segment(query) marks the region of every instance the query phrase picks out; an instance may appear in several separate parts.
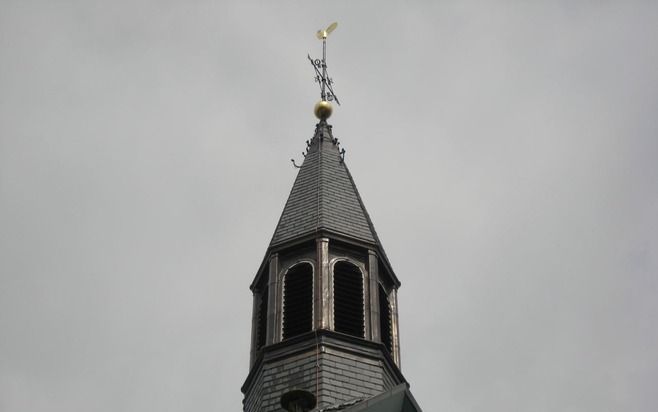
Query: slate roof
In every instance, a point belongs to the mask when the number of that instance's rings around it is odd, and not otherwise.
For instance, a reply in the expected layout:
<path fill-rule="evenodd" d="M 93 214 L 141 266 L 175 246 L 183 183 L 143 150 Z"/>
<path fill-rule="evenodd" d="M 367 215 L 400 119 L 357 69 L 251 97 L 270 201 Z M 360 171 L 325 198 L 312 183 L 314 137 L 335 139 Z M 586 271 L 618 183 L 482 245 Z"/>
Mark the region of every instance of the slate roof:
<path fill-rule="evenodd" d="M 326 231 L 345 236 L 376 245 L 381 249 L 381 244 L 347 167 L 342 158 L 337 140 L 333 138 L 331 125 L 322 120 L 317 124 L 314 136 L 309 143 L 307 154 L 298 174 L 271 241 L 270 247 L 298 238 L 321 231 Z"/>
<path fill-rule="evenodd" d="M 403 383 L 393 388 L 369 399 L 363 400 L 357 399 L 353 401 L 317 410 L 317 412 L 414 412 L 423 412 L 409 390 L 408 384 Z"/>

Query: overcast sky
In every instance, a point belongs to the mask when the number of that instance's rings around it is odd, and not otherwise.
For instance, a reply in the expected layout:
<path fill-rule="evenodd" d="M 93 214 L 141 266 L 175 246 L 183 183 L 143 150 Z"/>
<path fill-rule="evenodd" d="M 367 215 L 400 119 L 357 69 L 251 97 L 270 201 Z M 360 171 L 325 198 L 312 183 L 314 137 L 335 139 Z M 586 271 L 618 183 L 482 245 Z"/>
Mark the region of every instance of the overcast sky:
<path fill-rule="evenodd" d="M 240 387 L 248 372 L 252 282 L 297 173 L 289 159 L 299 160 L 316 122 L 311 110 L 319 95 L 306 54 L 322 53 L 314 32 L 336 20 L 340 24 L 328 41 L 328 64 L 341 104 L 330 121 L 347 152 L 346 160 L 402 286 L 400 296 L 402 370 L 425 411 L 618 411 L 651 412 L 658 409 L 658 6 L 657 2 L 401 2 L 394 6 L 374 1 L 0 1 L 0 412 L 241 411 Z"/>

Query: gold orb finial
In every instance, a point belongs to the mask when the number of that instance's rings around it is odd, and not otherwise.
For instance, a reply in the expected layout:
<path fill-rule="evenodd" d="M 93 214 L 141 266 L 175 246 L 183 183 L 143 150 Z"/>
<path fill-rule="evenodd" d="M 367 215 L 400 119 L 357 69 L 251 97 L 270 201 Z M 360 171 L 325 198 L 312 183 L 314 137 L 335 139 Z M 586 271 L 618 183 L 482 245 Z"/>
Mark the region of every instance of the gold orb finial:
<path fill-rule="evenodd" d="M 322 100 L 316 104 L 314 108 L 314 112 L 317 118 L 321 120 L 325 120 L 329 118 L 331 116 L 332 112 L 333 109 L 331 104 L 328 101 Z"/>

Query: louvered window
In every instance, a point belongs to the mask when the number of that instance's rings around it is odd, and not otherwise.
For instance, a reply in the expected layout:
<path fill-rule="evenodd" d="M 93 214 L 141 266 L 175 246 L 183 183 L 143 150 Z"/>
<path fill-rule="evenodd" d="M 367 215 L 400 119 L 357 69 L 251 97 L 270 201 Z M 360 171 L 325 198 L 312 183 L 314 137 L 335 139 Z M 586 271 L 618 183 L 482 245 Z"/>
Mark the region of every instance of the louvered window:
<path fill-rule="evenodd" d="M 256 341 L 257 343 L 256 348 L 257 350 L 265 346 L 267 330 L 267 319 L 268 297 L 268 288 L 264 288 L 259 294 L 257 326 L 257 336 Z"/>
<path fill-rule="evenodd" d="M 364 336 L 364 301 L 363 278 L 362 274 L 358 267 L 348 262 L 341 261 L 336 263 L 334 267 L 334 316 L 335 330 L 344 333 L 363 338 Z"/>
<path fill-rule="evenodd" d="M 284 278 L 283 307 L 283 340 L 312 330 L 313 298 L 313 267 L 308 263 L 301 263 L 289 269 Z"/>
<path fill-rule="evenodd" d="M 392 344 L 391 309 L 387 294 L 383 287 L 379 284 L 379 303 L 380 325 L 381 340 L 389 352 L 392 352 Z"/>

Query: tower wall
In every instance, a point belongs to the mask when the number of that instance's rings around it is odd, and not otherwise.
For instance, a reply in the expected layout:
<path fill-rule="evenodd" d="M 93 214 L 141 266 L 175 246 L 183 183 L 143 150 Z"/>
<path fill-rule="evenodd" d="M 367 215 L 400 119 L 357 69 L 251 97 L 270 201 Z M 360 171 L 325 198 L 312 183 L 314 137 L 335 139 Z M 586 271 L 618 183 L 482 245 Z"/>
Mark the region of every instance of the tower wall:
<path fill-rule="evenodd" d="M 290 342 L 285 345 L 274 345 L 265 352 L 258 368 L 254 370 L 243 387 L 245 412 L 268 412 L 281 410 L 279 402 L 282 395 L 292 389 L 304 389 L 316 395 L 319 409 L 352 400 L 369 398 L 390 389 L 403 382 L 404 379 L 390 357 L 385 355 L 380 345 L 376 344 L 363 346 L 363 341 L 328 331 L 320 331 L 317 335 L 313 333 L 302 336 L 294 343 Z"/>

